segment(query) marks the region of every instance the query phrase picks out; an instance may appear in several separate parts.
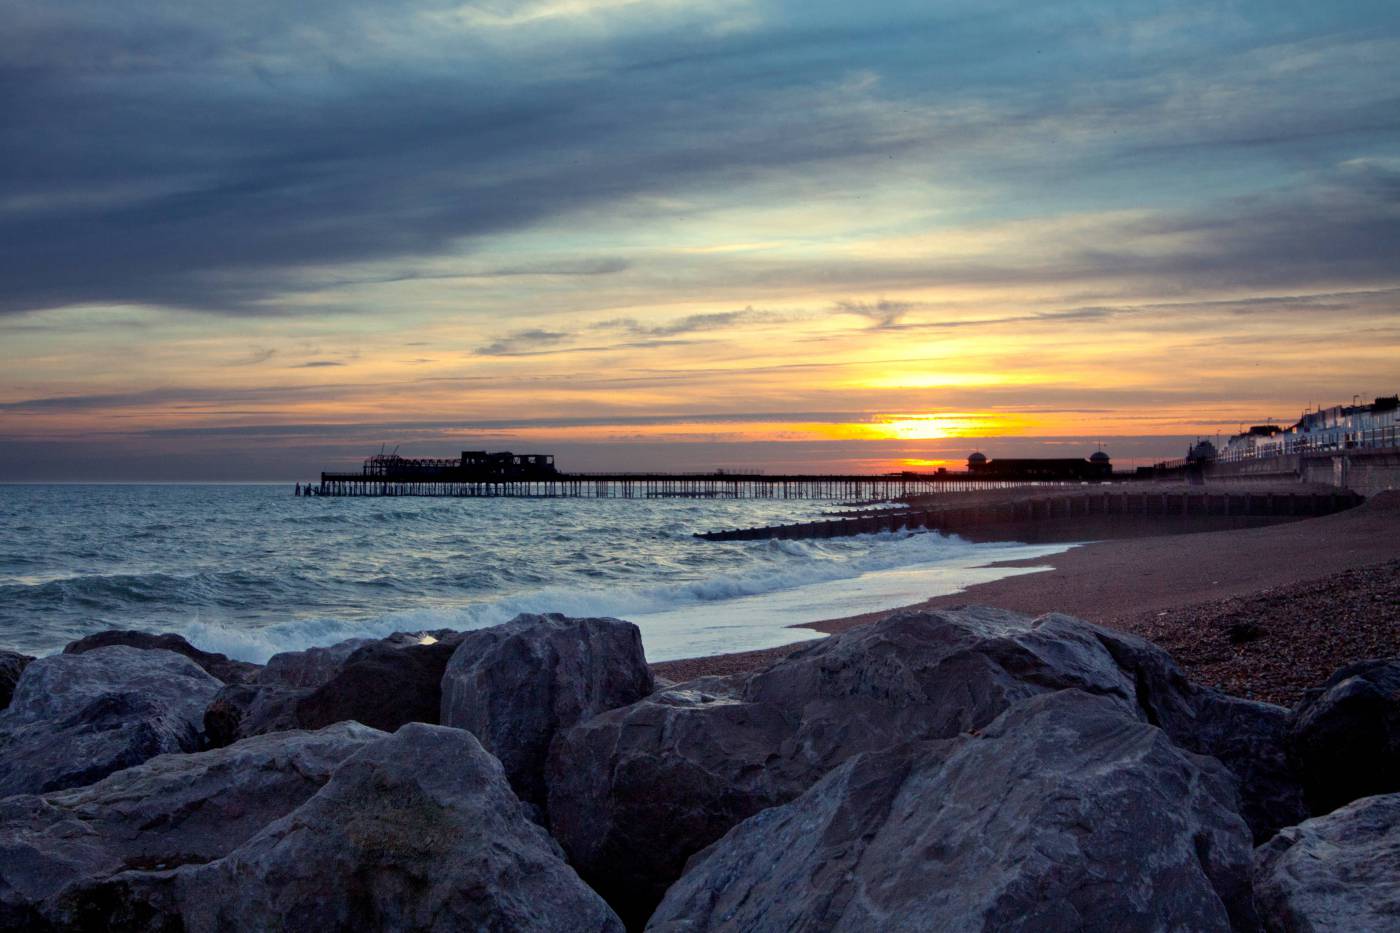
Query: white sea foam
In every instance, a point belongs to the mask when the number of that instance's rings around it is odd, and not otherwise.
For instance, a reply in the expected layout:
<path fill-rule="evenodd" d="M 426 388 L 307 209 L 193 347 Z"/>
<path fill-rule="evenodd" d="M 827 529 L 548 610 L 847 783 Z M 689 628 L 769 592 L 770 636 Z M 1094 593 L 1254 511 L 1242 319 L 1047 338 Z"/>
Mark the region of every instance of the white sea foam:
<path fill-rule="evenodd" d="M 386 612 L 371 619 L 310 618 L 253 627 L 191 621 L 182 631 L 195 645 L 259 663 L 274 653 L 330 644 L 353 637 L 381 637 L 395 632 L 446 628 L 464 630 L 499 624 L 522 612 L 558 612 L 575 616 L 616 616 L 639 624 L 649 659 L 660 660 L 762 648 L 820 636 L 817 632 L 791 627 L 823 619 L 887 609 L 958 591 L 972 584 L 1045 568 L 986 568 L 988 562 L 1041 557 L 1061 552 L 1072 545 L 975 544 L 931 533 L 883 533 L 833 541 L 770 541 L 759 547 L 752 569 L 678 583 L 598 588 L 548 586 L 500 598 Z"/>

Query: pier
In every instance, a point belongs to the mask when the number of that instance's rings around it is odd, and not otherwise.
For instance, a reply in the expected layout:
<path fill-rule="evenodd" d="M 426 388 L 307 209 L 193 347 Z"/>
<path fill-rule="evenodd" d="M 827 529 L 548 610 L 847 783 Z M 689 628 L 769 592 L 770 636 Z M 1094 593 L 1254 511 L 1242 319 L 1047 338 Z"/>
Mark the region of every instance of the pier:
<path fill-rule="evenodd" d="M 326 496 L 390 496 L 560 498 L 816 499 L 850 501 L 886 501 L 939 493 L 1013 488 L 1027 485 L 1097 482 L 1112 478 L 1106 455 L 1098 454 L 1089 459 L 988 461 L 978 453 L 969 463 L 968 471 L 904 472 L 877 474 L 773 474 L 725 471 L 674 473 L 648 472 L 569 473 L 559 471 L 552 455 L 503 452 L 464 451 L 459 459 L 412 459 L 382 452 L 365 460 L 359 472 L 323 472 L 317 486 L 306 485 L 307 494 Z"/>
<path fill-rule="evenodd" d="M 943 492 L 995 489 L 1023 485 L 1026 481 L 980 479 L 959 474 L 906 474 L 884 475 L 850 474 L 740 474 L 718 473 L 557 473 L 546 478 L 375 476 L 353 473 L 323 473 L 315 494 L 329 496 L 390 496 L 655 499 L 660 498 L 719 499 L 812 499 L 848 501 L 881 500 Z"/>

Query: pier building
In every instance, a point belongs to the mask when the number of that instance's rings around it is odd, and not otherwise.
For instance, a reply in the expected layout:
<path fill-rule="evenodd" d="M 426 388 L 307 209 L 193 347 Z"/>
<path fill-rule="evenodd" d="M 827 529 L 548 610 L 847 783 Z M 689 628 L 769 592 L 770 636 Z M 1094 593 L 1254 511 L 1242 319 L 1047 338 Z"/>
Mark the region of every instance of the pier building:
<path fill-rule="evenodd" d="M 1086 458 L 1001 458 L 989 459 L 980 452 L 974 452 L 968 459 L 968 471 L 972 476 L 993 479 L 1003 479 L 1079 482 L 1095 482 L 1111 479 L 1113 471 L 1110 456 L 1101 450 Z"/>

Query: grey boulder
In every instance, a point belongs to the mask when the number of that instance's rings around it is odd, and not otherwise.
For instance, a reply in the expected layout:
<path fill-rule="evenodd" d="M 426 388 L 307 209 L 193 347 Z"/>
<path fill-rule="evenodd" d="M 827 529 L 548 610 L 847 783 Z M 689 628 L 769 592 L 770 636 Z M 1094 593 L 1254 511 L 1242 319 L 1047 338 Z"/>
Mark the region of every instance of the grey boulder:
<path fill-rule="evenodd" d="M 24 669 L 35 659 L 30 656 L 6 650 L 0 650 L 0 711 L 9 706 L 16 685 Z"/>
<path fill-rule="evenodd" d="M 326 783 L 334 769 L 349 755 L 385 735 L 355 723 L 343 723 L 318 732 L 289 732 L 251 738 L 230 747 L 201 753 L 161 755 L 87 786 L 38 796 L 22 795 L 0 800 L 0 927 L 78 926 L 85 913 L 87 888 L 130 869 L 161 869 L 208 862 L 224 856 L 267 825 L 301 805 Z"/>
<path fill-rule="evenodd" d="M 257 664 L 231 659 L 220 653 L 207 652 L 193 646 L 182 636 L 173 633 L 155 634 L 137 630 L 108 630 L 89 635 L 68 644 L 62 651 L 66 654 L 78 654 L 104 647 L 123 646 L 148 650 L 167 650 L 187 657 L 223 683 L 243 683 L 254 677 L 261 668 Z"/>
<path fill-rule="evenodd" d="M 1135 718 L 1115 702 L 1071 690 L 1039 696 L 1011 709 L 976 735 L 899 746 L 853 757 L 792 802 L 751 817 L 692 859 L 683 877 L 671 888 L 646 929 L 655 931 L 784 930 L 1141 931 L 1253 929 L 1250 893 L 1251 848 L 1248 829 L 1235 811 L 1234 778 L 1216 760 L 1179 750 L 1162 731 Z"/>
<path fill-rule="evenodd" d="M 1363 798 L 1330 813 L 1286 829 L 1256 851 L 1255 894 L 1259 912 L 1266 929 L 1280 933 L 1354 933 L 1358 931 L 1391 931 L 1400 929 L 1400 793 Z"/>
<path fill-rule="evenodd" d="M 117 646 L 76 654 L 63 654 L 37 659 L 24 670 L 9 708 L 0 713 L 0 797 L 25 793 L 42 793 L 91 783 L 162 753 L 196 751 L 200 746 L 203 711 L 222 684 L 186 657 L 165 650 L 146 650 Z"/>
<path fill-rule="evenodd" d="M 227 856 L 212 863 L 163 871 L 129 871 L 88 892 L 88 913 L 114 928 L 180 929 L 195 933 L 230 929 L 574 931 L 621 931 L 621 924 L 603 901 L 580 881 L 548 834 L 527 818 L 496 760 L 466 731 L 415 723 L 365 747 L 343 762 L 323 788 L 293 812 L 269 825 Z"/>
<path fill-rule="evenodd" d="M 501 762 L 517 795 L 539 808 L 545 805 L 544 765 L 552 742 L 559 732 L 599 713 L 633 703 L 653 692 L 654 682 L 643 651 L 639 629 L 634 624 L 609 618 L 569 618 L 558 614 L 538 615 L 523 614 L 503 625 L 465 633 L 449 661 L 442 681 L 441 724 L 468 730 Z"/>
<path fill-rule="evenodd" d="M 1314 815 L 1321 815 L 1360 797 L 1400 791 L 1400 660 L 1368 660 L 1342 668 L 1296 708 L 1291 726 L 1290 738 L 1310 807 Z"/>
<path fill-rule="evenodd" d="M 336 663 L 346 645 L 336 646 L 319 656 L 306 652 L 307 657 L 281 665 L 249 684 L 234 685 L 221 692 L 204 717 L 211 744 L 218 745 L 249 736 L 288 729 L 318 729 L 335 722 L 352 720 L 389 732 L 408 722 L 437 723 L 440 711 L 442 675 L 462 633 L 441 631 L 430 633 L 402 633 L 356 645 Z M 296 682 L 315 682 L 307 686 L 295 686 Z"/>

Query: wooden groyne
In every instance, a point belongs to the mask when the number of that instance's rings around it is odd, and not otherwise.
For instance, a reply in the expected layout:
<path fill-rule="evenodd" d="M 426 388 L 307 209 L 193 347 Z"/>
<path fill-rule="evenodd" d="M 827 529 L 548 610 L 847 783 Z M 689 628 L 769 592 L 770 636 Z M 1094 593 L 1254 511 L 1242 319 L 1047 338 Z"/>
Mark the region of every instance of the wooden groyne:
<path fill-rule="evenodd" d="M 1213 530 L 1254 526 L 1334 513 L 1359 505 L 1365 498 L 1349 491 L 1315 492 L 1205 492 L 1193 490 L 1141 492 L 1119 487 L 1097 487 L 1092 490 L 963 505 L 952 503 L 934 508 L 888 510 L 800 523 L 700 533 L 696 536 L 711 541 L 824 538 L 894 531 L 927 529 L 960 536 L 970 540 L 1069 541 L 1123 536 L 1129 529 L 1140 530 L 1143 520 L 1154 523 L 1153 533 Z"/>

